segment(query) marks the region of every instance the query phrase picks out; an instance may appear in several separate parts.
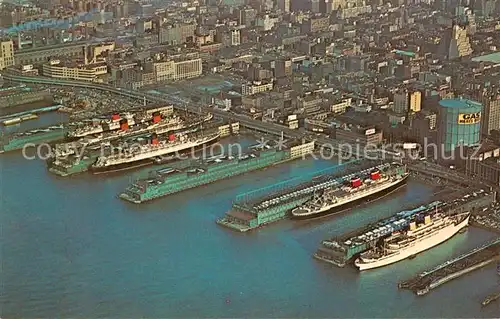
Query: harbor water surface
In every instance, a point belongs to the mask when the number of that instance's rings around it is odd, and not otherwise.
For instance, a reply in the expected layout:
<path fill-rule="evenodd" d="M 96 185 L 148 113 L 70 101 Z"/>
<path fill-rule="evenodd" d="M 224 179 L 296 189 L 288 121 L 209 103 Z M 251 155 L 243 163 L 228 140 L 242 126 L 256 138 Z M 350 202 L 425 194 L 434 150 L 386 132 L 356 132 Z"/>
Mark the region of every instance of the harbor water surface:
<path fill-rule="evenodd" d="M 116 196 L 133 178 L 133 173 L 102 177 L 85 174 L 68 178 L 59 178 L 48 173 L 44 162 L 23 160 L 19 152 L 0 156 L 0 198 L 2 251 L 1 304 L 1 318 L 110 317 L 318 317 L 495 317 L 500 313 L 498 303 L 482 309 L 479 302 L 499 284 L 494 265 L 485 268 L 451 282 L 422 297 L 397 289 L 397 282 L 478 245 L 495 235 L 472 227 L 436 248 L 405 261 L 383 268 L 360 273 L 351 267 L 341 268 L 319 262 L 311 257 L 321 240 L 392 214 L 406 207 L 422 203 L 432 195 L 432 189 L 413 180 L 403 189 L 368 206 L 356 208 L 349 213 L 316 221 L 301 223 L 286 220 L 246 234 L 236 233 L 216 225 L 214 221 L 226 212 L 237 194 L 331 166 L 332 161 L 296 161 L 191 190 L 141 205 L 134 205 L 119 200 Z"/>

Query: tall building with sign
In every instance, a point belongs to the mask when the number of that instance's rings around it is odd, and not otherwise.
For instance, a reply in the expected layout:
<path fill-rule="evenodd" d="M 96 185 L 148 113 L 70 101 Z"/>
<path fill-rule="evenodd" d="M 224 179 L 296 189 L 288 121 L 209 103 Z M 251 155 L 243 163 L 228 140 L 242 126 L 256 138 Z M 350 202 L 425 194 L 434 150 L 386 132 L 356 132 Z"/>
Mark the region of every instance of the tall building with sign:
<path fill-rule="evenodd" d="M 441 154 L 447 154 L 453 151 L 461 145 L 470 146 L 479 144 L 481 133 L 481 124 L 482 104 L 471 100 L 463 99 L 444 99 L 439 102 L 438 131 L 438 142 Z"/>

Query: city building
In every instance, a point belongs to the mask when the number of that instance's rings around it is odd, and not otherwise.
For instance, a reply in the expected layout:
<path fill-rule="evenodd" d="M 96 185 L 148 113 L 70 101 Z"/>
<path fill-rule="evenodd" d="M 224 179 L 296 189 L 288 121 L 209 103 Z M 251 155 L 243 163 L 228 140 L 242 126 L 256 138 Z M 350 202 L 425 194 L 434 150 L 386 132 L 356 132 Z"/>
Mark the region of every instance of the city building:
<path fill-rule="evenodd" d="M 72 43 L 52 45 L 48 45 L 39 47 L 34 47 L 20 50 L 15 52 L 14 60 L 16 65 L 40 64 L 44 63 L 50 59 L 55 57 L 60 58 L 66 58 L 77 59 L 84 58 L 86 54 L 86 49 L 88 45 L 84 42 L 72 42 Z"/>
<path fill-rule="evenodd" d="M 231 40 L 231 46 L 237 46 L 241 44 L 241 32 L 239 28 L 235 28 L 230 30 Z"/>
<path fill-rule="evenodd" d="M 321 107 L 323 103 L 323 99 L 321 95 L 313 94 L 308 94 L 304 96 L 299 96 L 297 99 L 297 108 L 301 113 L 306 114 L 312 114 L 317 112 L 321 110 Z"/>
<path fill-rule="evenodd" d="M 278 7 L 282 12 L 286 13 L 290 12 L 290 8 L 291 0 L 278 0 Z"/>
<path fill-rule="evenodd" d="M 293 67 L 291 59 L 280 59 L 276 61 L 275 60 L 274 76 L 277 78 L 291 76 L 293 72 Z"/>
<path fill-rule="evenodd" d="M 473 147 L 467 149 L 467 155 L 465 159 L 465 170 L 467 175 L 475 176 L 478 179 L 500 186 L 500 148 L 496 145 L 486 143 L 484 145 Z"/>
<path fill-rule="evenodd" d="M 189 53 L 185 54 L 172 56 L 157 57 L 157 61 L 153 62 L 153 69 L 156 81 L 158 82 L 169 81 L 175 81 L 184 79 L 197 77 L 202 74 L 202 59 L 200 58 L 198 53 Z"/>
<path fill-rule="evenodd" d="M 348 107 L 350 107 L 352 103 L 352 98 L 344 98 L 346 99 L 337 100 L 333 101 L 332 105 L 331 106 L 331 112 L 334 113 L 344 113 Z"/>
<path fill-rule="evenodd" d="M 261 92 L 270 91 L 273 89 L 273 82 L 257 81 L 255 81 L 251 83 L 242 84 L 242 96 L 253 95 Z"/>
<path fill-rule="evenodd" d="M 490 134 L 491 130 L 500 130 L 500 94 L 495 96 L 489 96 L 483 99 L 484 105 L 484 113 L 482 125 L 482 133 L 486 135 Z"/>
<path fill-rule="evenodd" d="M 314 16 L 316 17 L 312 17 L 302 25 L 302 32 L 305 33 L 309 33 L 324 32 L 328 31 L 328 29 L 330 25 L 330 21 L 329 17 Z"/>
<path fill-rule="evenodd" d="M 448 29 L 443 36 L 440 43 L 440 54 L 446 58 L 450 60 L 465 56 L 468 56 L 472 54 L 472 50 L 469 38 L 467 34 L 467 28 L 459 25 L 458 24 L 454 24 L 451 29 Z"/>
<path fill-rule="evenodd" d="M 451 153 L 459 146 L 471 146 L 476 145 L 480 142 L 481 130 L 481 124 L 482 104 L 471 100 L 463 99 L 444 99 L 439 102 L 438 125 L 438 142 L 442 155 Z"/>
<path fill-rule="evenodd" d="M 343 0 L 338 2 L 340 7 L 339 14 L 344 19 L 358 16 L 358 15 L 370 13 L 372 12 L 372 8 L 369 2 L 365 0 Z M 333 9 L 335 10 L 339 7 L 335 7 Z"/>
<path fill-rule="evenodd" d="M 194 24 L 166 24 L 162 25 L 159 31 L 159 42 L 162 44 L 177 45 L 189 42 L 194 42 L 195 31 L 197 26 L 193 23 Z"/>
<path fill-rule="evenodd" d="M 13 41 L 11 40 L 4 40 L 0 42 L 0 70 L 2 70 L 14 65 L 15 62 L 14 57 L 14 52 Z"/>
<path fill-rule="evenodd" d="M 43 64 L 42 68 L 42 72 L 44 76 L 55 78 L 65 79 L 69 79 L 93 82 L 104 82 L 105 78 L 107 74 L 107 66 L 105 62 L 103 62 L 92 64 L 81 64 L 70 62 L 62 62 L 59 60 L 52 60 L 47 63 Z"/>
<path fill-rule="evenodd" d="M 418 112 L 421 110 L 422 98 L 421 92 L 417 91 L 411 92 L 407 90 L 403 90 L 395 93 L 394 96 L 394 104 L 393 109 L 395 113 L 402 114 L 406 114 L 411 111 L 412 112 Z"/>

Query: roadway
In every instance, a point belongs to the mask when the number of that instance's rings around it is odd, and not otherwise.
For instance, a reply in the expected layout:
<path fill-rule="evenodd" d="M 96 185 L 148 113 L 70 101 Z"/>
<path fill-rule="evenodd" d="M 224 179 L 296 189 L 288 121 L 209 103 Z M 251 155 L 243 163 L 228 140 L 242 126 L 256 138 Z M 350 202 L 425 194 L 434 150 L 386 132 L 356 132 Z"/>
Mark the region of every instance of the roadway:
<path fill-rule="evenodd" d="M 354 147 L 344 147 L 335 140 L 322 135 L 314 138 L 308 137 L 305 133 L 298 130 L 293 130 L 278 124 L 255 120 L 246 116 L 236 114 L 216 109 L 193 104 L 187 99 L 165 94 L 152 94 L 121 88 L 114 87 L 109 85 L 90 82 L 42 77 L 37 76 L 35 77 L 21 76 L 4 73 L 2 78 L 15 82 L 52 85 L 63 86 L 69 86 L 83 88 L 100 90 L 139 100 L 145 99 L 150 102 L 157 103 L 166 103 L 174 105 L 175 108 L 184 109 L 197 114 L 209 112 L 213 113 L 215 117 L 234 122 L 238 122 L 242 125 L 248 128 L 270 134 L 279 135 L 283 132 L 283 135 L 289 138 L 297 139 L 314 140 L 317 144 L 326 148 L 330 148 L 336 151 L 340 151 L 346 155 L 351 155 L 346 152 L 354 150 L 357 158 L 363 152 Z"/>

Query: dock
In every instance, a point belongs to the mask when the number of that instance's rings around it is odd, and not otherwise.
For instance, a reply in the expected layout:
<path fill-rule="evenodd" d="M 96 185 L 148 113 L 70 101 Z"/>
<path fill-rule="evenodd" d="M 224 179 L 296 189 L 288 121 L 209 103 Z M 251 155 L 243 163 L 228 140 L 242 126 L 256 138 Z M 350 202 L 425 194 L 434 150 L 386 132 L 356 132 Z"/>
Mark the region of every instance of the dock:
<path fill-rule="evenodd" d="M 482 302 L 482 306 L 486 306 L 492 302 L 496 301 L 496 300 L 500 299 L 500 290 L 499 292 L 488 295 Z"/>
<path fill-rule="evenodd" d="M 18 117 L 12 118 L 5 120 L 1 121 L 4 126 L 15 125 L 25 121 L 31 120 L 38 119 L 38 116 L 34 114 L 29 114 Z"/>
<path fill-rule="evenodd" d="M 497 260 L 500 260 L 500 237 L 492 241 L 486 243 L 470 251 L 443 263 L 429 270 L 423 272 L 407 280 L 398 283 L 399 289 L 407 289 L 411 290 L 418 295 L 425 295 L 431 290 L 436 288 L 451 280 L 473 271 L 481 268 Z"/>
<path fill-rule="evenodd" d="M 476 227 L 485 229 L 500 234 L 500 211 L 497 206 L 493 208 L 488 208 L 474 216 L 471 224 Z"/>
<path fill-rule="evenodd" d="M 303 204 L 312 198 L 314 192 L 331 186 L 339 183 L 338 178 L 349 178 L 349 176 L 371 171 L 374 167 L 378 165 L 370 161 L 366 161 L 362 163 L 358 160 L 354 160 L 339 165 L 275 184 L 246 193 L 238 195 L 234 201 L 230 210 L 221 218 L 216 221 L 217 224 L 240 232 L 244 232 L 270 224 L 286 218 L 291 210 Z"/>
<path fill-rule="evenodd" d="M 386 225 L 397 219 L 405 218 L 414 214 L 421 213 L 428 211 L 441 211 L 450 214 L 454 212 L 462 212 L 469 211 L 474 212 L 485 207 L 489 207 L 496 199 L 496 193 L 478 190 L 477 192 L 469 192 L 465 194 L 461 192 L 446 197 L 446 199 L 441 198 L 432 202 L 426 203 L 418 207 L 410 207 L 389 217 L 381 219 L 377 221 L 340 235 L 323 240 L 316 251 L 313 256 L 315 259 L 335 265 L 339 267 L 343 267 L 352 262 L 360 254 L 376 246 L 380 238 L 366 239 L 364 235 L 382 226 Z"/>

